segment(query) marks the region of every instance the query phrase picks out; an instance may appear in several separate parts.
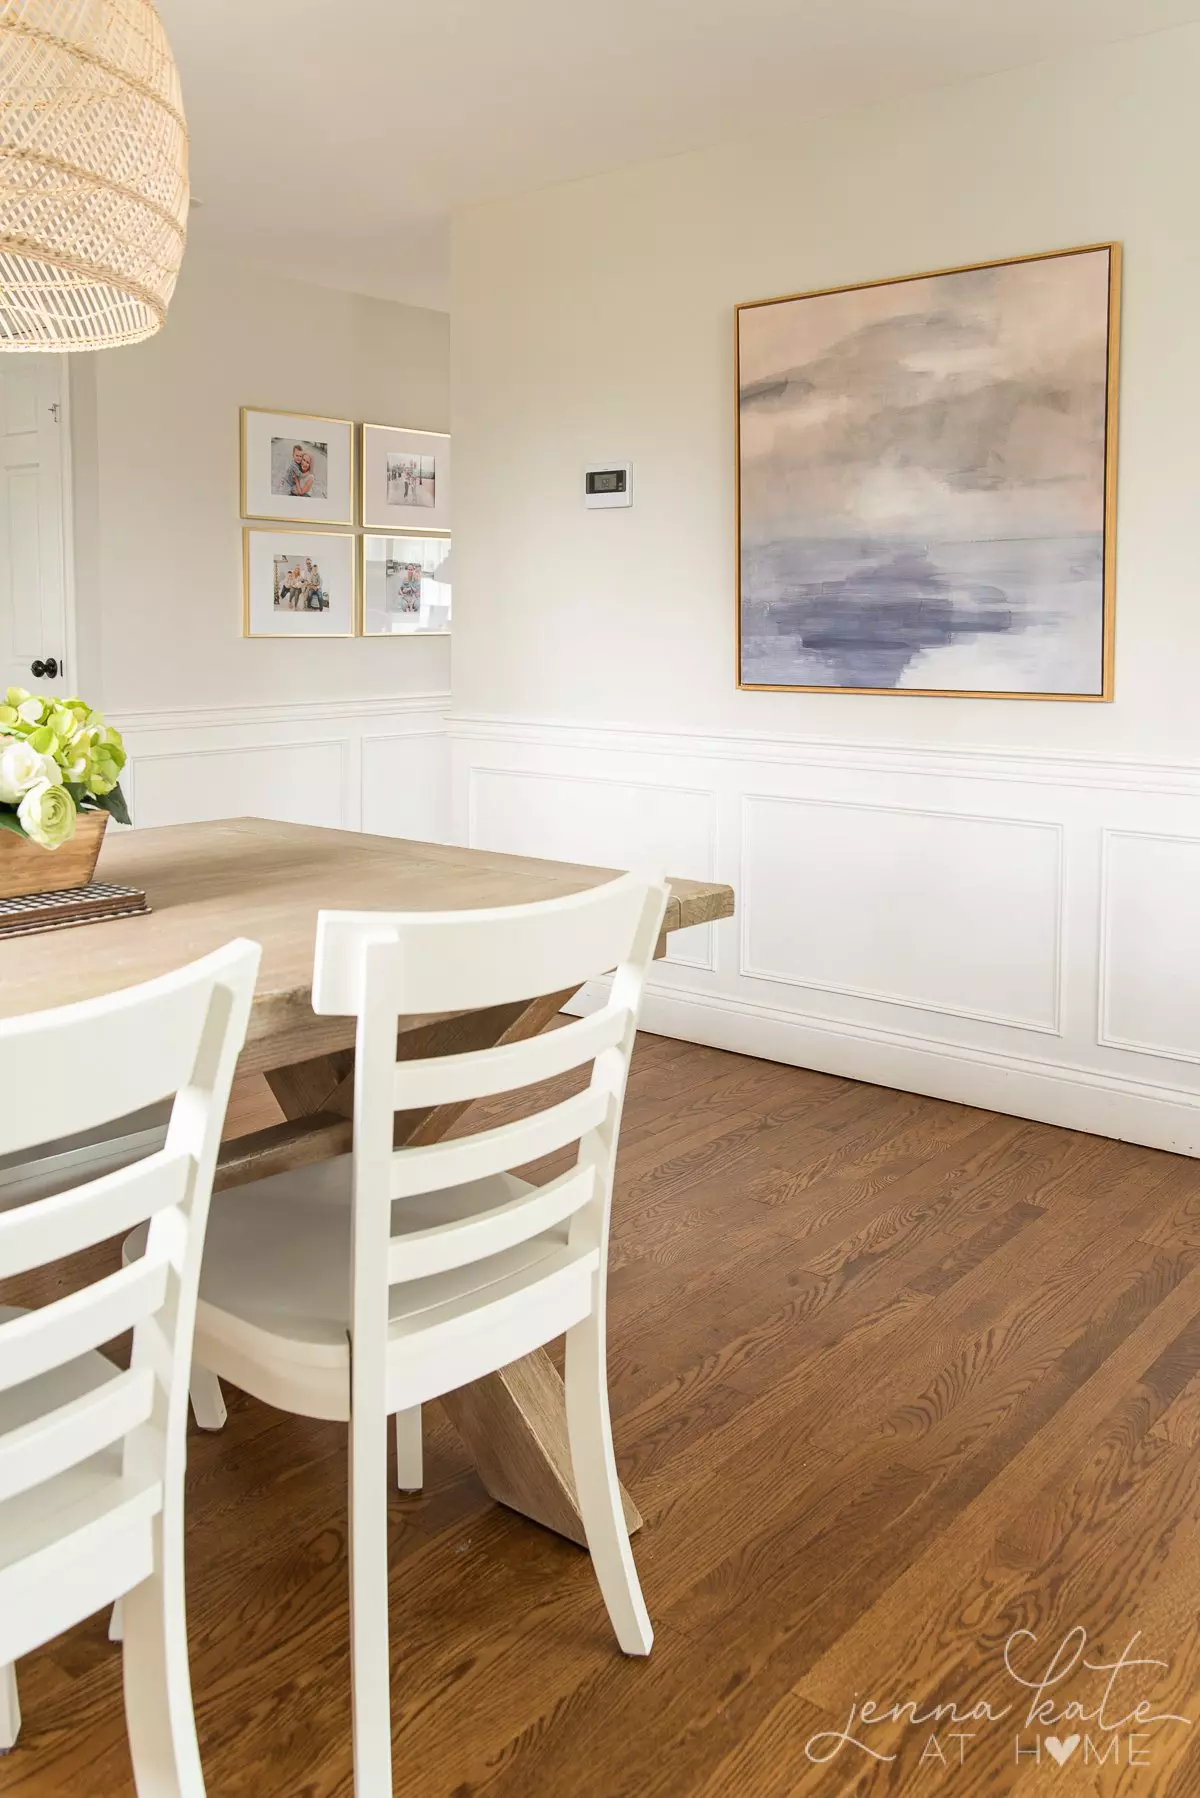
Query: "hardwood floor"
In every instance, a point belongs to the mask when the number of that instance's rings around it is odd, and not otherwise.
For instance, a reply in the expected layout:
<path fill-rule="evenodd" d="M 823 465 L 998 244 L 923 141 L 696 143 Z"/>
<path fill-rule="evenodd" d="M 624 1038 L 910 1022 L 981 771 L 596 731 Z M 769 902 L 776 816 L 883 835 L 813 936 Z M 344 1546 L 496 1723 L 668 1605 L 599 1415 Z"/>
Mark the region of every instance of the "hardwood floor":
<path fill-rule="evenodd" d="M 635 1548 L 658 1641 L 647 1663 L 618 1655 L 584 1554 L 488 1501 L 439 1406 L 427 1409 L 425 1493 L 391 1499 L 392 1680 L 397 1792 L 419 1798 L 794 1798 L 801 1794 L 1120 1794 L 1190 1798 L 1200 1779 L 1200 1162 L 650 1036 L 635 1056 L 614 1214 L 610 1364 L 618 1460 L 646 1521 Z M 344 1430 L 284 1416 L 232 1392 L 227 1430 L 190 1440 L 188 1556 L 193 1679 L 209 1798 L 343 1798 L 350 1790 Z M 97 1617 L 20 1664 L 23 1737 L 0 1765 L 0 1792 L 27 1798 L 114 1798 L 131 1790 L 120 1700 L 120 1661 Z M 1075 1665 L 1039 1697 L 1017 1682 L 1041 1677 L 1070 1630 L 1085 1630 L 1092 1662 L 1113 1662 L 1139 1630 L 1131 1656 L 1167 1662 L 1106 1673 Z M 269 1122 L 261 1086 L 238 1096 L 241 1127 Z M 864 1703 L 949 1712 L 873 1723 Z M 1195 1726 L 1147 1719 L 1167 1711 L 1195 1718 Z"/>

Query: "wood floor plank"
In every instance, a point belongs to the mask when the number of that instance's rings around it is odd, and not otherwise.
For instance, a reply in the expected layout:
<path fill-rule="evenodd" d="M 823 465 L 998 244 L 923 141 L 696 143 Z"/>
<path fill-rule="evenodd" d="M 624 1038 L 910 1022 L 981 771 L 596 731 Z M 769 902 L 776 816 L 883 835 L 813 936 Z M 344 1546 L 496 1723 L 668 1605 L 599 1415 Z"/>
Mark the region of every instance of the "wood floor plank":
<path fill-rule="evenodd" d="M 997 1360 L 952 1360 L 947 1378 L 927 1385 L 918 1399 L 880 1419 L 874 1432 L 856 1423 L 847 1433 L 852 1446 L 842 1451 L 828 1439 L 791 1483 L 785 1470 L 795 1465 L 793 1456 L 777 1455 L 778 1486 L 748 1516 L 721 1514 L 716 1524 L 728 1548 L 725 1558 L 671 1603 L 665 1613 L 678 1625 L 699 1634 L 709 1631 L 735 1591 L 743 1604 L 769 1603 L 784 1553 L 793 1572 L 807 1565 L 816 1579 L 829 1558 L 859 1531 L 890 1528 L 896 1567 L 903 1565 L 906 1544 L 935 1529 L 990 1486 L 1011 1456 L 1046 1423 L 1065 1394 L 1050 1378 L 1018 1380 L 998 1390 L 1006 1341 L 1001 1331 L 995 1344 Z M 1138 1313 L 1123 1307 L 1111 1321 L 1113 1334 L 1134 1324 Z M 1140 1294 L 1145 1314 L 1158 1302 L 1158 1282 L 1146 1282 Z M 675 1506 L 671 1518 L 678 1539 L 683 1539 L 689 1507 Z M 805 1694 L 824 1708 L 831 1708 L 829 1692 L 805 1688 Z M 930 1412 L 942 1414 L 942 1428 L 929 1428 Z M 983 1372 L 982 1395 L 974 1395 L 971 1382 Z"/>
<path fill-rule="evenodd" d="M 860 1432 L 879 1422 L 940 1374 L 948 1358 L 1027 1300 L 1030 1282 L 1020 1271 L 1030 1263 L 1045 1269 L 1047 1278 L 1059 1279 L 1070 1215 L 1062 1207 L 1029 1227 L 1017 1244 L 1007 1244 L 926 1309 L 919 1329 L 908 1332 L 902 1354 L 890 1333 L 876 1340 L 865 1353 L 859 1344 L 842 1345 L 842 1290 L 805 1273 L 801 1278 L 801 1307 L 790 1353 L 779 1353 L 767 1384 L 742 1370 L 730 1377 L 753 1388 L 755 1394 L 731 1423 L 713 1434 L 664 1475 L 664 1492 L 677 1485 L 692 1496 L 724 1480 L 724 1469 L 736 1465 L 752 1477 L 761 1472 L 765 1505 L 784 1506 L 803 1467 L 825 1443 L 861 1440 Z M 804 1434 L 781 1439 L 766 1420 L 781 1413 L 803 1416 Z M 886 1289 L 882 1281 L 870 1293 L 849 1297 L 850 1317 L 875 1309 Z M 1113 1252 L 1104 1241 L 1090 1241 L 1076 1253 L 1103 1261 Z M 1067 1175 L 1045 1178 L 1042 1189 L 1049 1194 Z M 653 1507 L 657 1494 L 647 1489 L 645 1502 Z M 1031 1303 L 1037 1303 L 1039 1288 L 1034 1281 Z M 823 1291 L 832 1293 L 832 1303 L 822 1304 Z M 1027 1239 L 1036 1232 L 1040 1240 L 1031 1246 Z"/>
<path fill-rule="evenodd" d="M 965 1596 L 970 1570 L 988 1556 L 1003 1518 L 1025 1516 L 1040 1492 L 1088 1465 L 1091 1447 L 1118 1403 L 1141 1401 L 1143 1374 L 1192 1330 L 1200 1314 L 1200 1268 L 1193 1268 L 1150 1313 L 1135 1324 L 1085 1376 L 1048 1422 L 1005 1462 L 993 1481 L 954 1517 L 925 1552 L 899 1573 L 815 1666 L 803 1685 L 813 1702 L 833 1706 L 847 1686 L 860 1688 L 878 1662 L 878 1643 L 905 1632 L 917 1652 L 930 1657 L 925 1644 L 953 1640 L 955 1632 L 950 1618 L 971 1601 Z M 956 1568 L 956 1580 L 947 1582 L 946 1566 Z"/>
<path fill-rule="evenodd" d="M 1033 1776 L 1015 1763 L 1016 1736 L 1027 1746 L 1041 1733 L 1028 1719 L 1030 1695 L 1003 1674 L 1003 1647 L 1016 1629 L 1033 1632 L 1013 1650 L 1019 1671 L 1036 1678 L 1071 1631 L 1086 1631 L 1089 1656 L 1108 1664 L 1141 1632 L 1137 1652 L 1165 1663 L 1124 1678 L 1108 1716 L 1115 1723 L 1145 1697 L 1156 1713 L 1188 1713 L 1196 1666 L 1194 1617 L 1200 1591 L 1194 1520 L 1200 1508 L 1200 1462 L 1139 1430 L 1127 1409 L 1119 1406 L 1097 1435 L 1085 1464 L 1053 1482 L 1042 1496 L 1042 1508 L 1055 1527 L 1024 1531 L 1022 1514 L 1012 1515 L 965 1586 L 953 1633 L 954 1651 L 950 1664 L 936 1666 L 910 1649 L 904 1660 L 904 1682 L 940 1692 L 988 1691 L 1015 1701 L 1005 1726 L 981 1731 L 969 1766 L 955 1774 L 955 1790 L 979 1798 L 1009 1777 L 1028 1790 Z M 1083 1788 L 1092 1779 L 1103 1789 L 1118 1784 L 1113 1766 L 1102 1772 L 1092 1756 L 1096 1750 L 1126 1758 L 1129 1730 L 1089 1729 L 1083 1721 L 1078 1730 L 1093 1737 L 1067 1776 Z M 1151 1764 L 1174 1763 L 1190 1741 L 1186 1725 L 1163 1723 L 1140 1731 Z M 1073 1695 L 1091 1712 L 1103 1691 L 1104 1679 L 1080 1673 L 1057 1693 L 1060 1707 Z M 922 1789 L 918 1757 L 910 1752 L 893 1790 L 907 1794 Z M 1186 1650 L 1183 1665 L 1171 1665 L 1181 1636 Z M 1193 1628 L 1180 1616 L 1190 1602 Z M 1162 1593 L 1184 1604 L 1157 1604 Z M 1058 1729 L 1059 1740 L 1076 1725 Z"/>
<path fill-rule="evenodd" d="M 609 1368 L 618 1461 L 647 1522 L 634 1545 L 658 1639 L 648 1663 L 617 1654 L 586 1556 L 490 1501 L 441 1405 L 426 1408 L 426 1491 L 388 1502 L 396 1790 L 414 1798 L 904 1798 L 943 1791 L 957 1798 L 1200 1798 L 1200 1163 L 1165 1154 L 665 1039 L 642 1037 L 635 1055 L 614 1208 Z M 351 1798 L 344 1429 L 286 1417 L 234 1392 L 226 1431 L 189 1440 L 188 1563 L 193 1683 L 211 1798 Z M 840 1731 L 855 1693 L 892 1701 L 1003 1689 L 1002 1645 L 1015 1627 L 1049 1636 L 1078 1624 L 1107 1649 L 1140 1627 L 1149 1652 L 1171 1662 L 1152 1694 L 1198 1720 L 1157 1738 L 1150 1768 L 1096 1766 L 1079 1745 L 1064 1767 L 1010 1763 L 1011 1731 L 990 1725 L 959 1768 L 922 1763 L 905 1728 L 896 1762 L 814 1761 L 804 1744 Z M 22 1662 L 23 1736 L 0 1766 L 3 1798 L 123 1798 L 132 1788 L 120 1703 L 120 1658 L 96 1617 Z M 0 1293 L 0 1302 L 43 1303 L 114 1253 L 111 1247 Z M 279 1122 L 279 1106 L 261 1079 L 239 1086 L 231 1116 L 239 1135 Z M 473 1113 L 479 1122 L 517 1115 L 530 1095 L 501 1095 Z"/>

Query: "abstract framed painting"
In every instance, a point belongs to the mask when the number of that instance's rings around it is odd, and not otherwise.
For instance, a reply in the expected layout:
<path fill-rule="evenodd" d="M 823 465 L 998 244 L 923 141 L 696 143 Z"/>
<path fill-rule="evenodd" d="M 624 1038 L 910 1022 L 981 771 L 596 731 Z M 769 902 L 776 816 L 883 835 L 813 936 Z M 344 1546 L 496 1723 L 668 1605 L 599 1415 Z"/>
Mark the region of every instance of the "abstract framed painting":
<path fill-rule="evenodd" d="M 1117 366 L 1121 246 L 1109 243 L 743 304 L 736 312 L 737 411 L 738 685 L 743 688 L 1087 701 L 1113 698 Z"/>

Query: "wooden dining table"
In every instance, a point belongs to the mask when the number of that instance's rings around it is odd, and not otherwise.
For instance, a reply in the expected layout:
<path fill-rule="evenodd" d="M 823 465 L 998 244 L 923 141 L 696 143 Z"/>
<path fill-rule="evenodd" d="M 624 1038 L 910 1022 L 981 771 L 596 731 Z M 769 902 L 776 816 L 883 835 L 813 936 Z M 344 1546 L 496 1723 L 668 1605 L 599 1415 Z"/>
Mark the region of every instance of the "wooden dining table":
<path fill-rule="evenodd" d="M 397 910 L 470 909 L 548 899 L 584 890 L 614 877 L 614 870 L 253 818 L 108 833 L 96 878 L 143 888 L 152 910 L 143 915 L 0 941 L 0 1018 L 105 994 L 169 971 L 241 935 L 262 943 L 262 961 L 238 1076 L 263 1075 L 283 1114 L 282 1122 L 223 1142 L 215 1185 L 223 1190 L 351 1150 L 355 1020 L 315 1015 L 311 989 L 316 917 L 321 908 Z M 491 1496 L 578 1543 L 584 1540 L 570 1469 L 562 1379 L 545 1351 L 538 1351 L 443 1400 Z M 574 993 L 562 991 L 480 1011 L 399 1019 L 397 1054 L 400 1059 L 449 1054 L 523 1039 L 545 1029 Z M 669 933 L 732 916 L 733 889 L 710 881 L 673 877 L 659 954 Z M 441 1139 L 466 1108 L 458 1105 L 397 1114 L 396 1146 L 417 1146 Z M 627 1492 L 626 1517 L 632 1530 L 642 1521 Z"/>

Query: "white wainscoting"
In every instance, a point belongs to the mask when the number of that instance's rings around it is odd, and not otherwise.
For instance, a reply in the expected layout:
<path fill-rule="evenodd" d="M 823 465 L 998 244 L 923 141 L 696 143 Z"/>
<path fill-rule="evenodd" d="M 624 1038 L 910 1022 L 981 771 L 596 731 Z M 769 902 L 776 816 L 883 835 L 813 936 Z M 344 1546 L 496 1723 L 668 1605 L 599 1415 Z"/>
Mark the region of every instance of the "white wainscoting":
<path fill-rule="evenodd" d="M 738 918 L 677 937 L 653 983 L 645 1023 L 664 1033 L 1200 1156 L 1200 766 L 680 732 L 449 715 L 454 838 L 481 846 L 621 867 L 658 861 L 674 874 L 722 879 L 736 889 Z"/>
<path fill-rule="evenodd" d="M 740 973 L 745 977 L 1061 1035 L 1062 826 L 977 814 L 779 795 L 749 794 L 742 797 L 742 911 Z M 1002 941 L 1019 953 L 1002 963 L 987 950 Z"/>
<path fill-rule="evenodd" d="M 124 784 L 137 827 L 248 815 L 431 840 L 447 840 L 449 833 L 449 772 L 445 722 L 448 694 L 421 694 L 381 700 L 113 714 L 112 721 L 124 734 L 130 761 Z"/>
<path fill-rule="evenodd" d="M 1126 829 L 1106 829 L 1103 837 L 1101 958 L 1100 1041 L 1119 1050 L 1198 1064 L 1200 1057 L 1200 837 Z"/>

